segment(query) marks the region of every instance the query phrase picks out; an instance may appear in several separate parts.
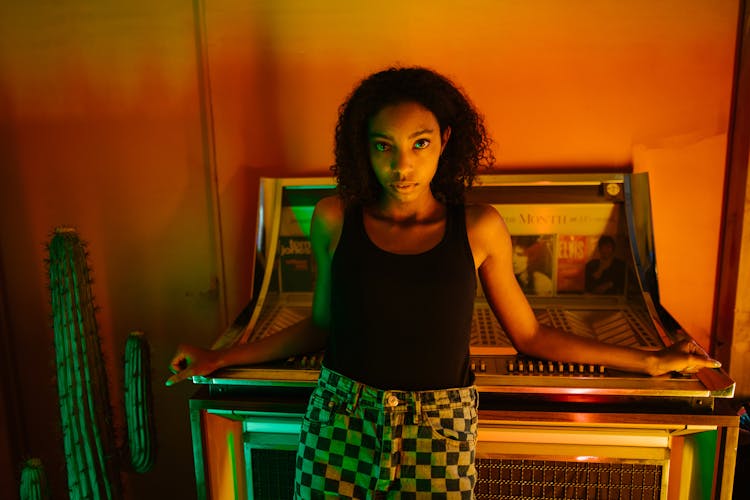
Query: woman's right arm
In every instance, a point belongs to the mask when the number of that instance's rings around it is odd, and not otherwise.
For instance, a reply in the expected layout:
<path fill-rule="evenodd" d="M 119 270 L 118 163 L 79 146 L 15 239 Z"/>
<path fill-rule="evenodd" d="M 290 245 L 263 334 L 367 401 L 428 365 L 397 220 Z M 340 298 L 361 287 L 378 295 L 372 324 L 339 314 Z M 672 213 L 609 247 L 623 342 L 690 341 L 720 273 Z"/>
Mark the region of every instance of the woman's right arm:
<path fill-rule="evenodd" d="M 219 350 L 208 350 L 189 345 L 180 345 L 170 363 L 170 369 L 173 374 L 165 383 L 169 386 L 193 376 L 208 374 L 226 366 L 254 364 L 287 358 L 294 355 L 315 351 L 324 347 L 330 325 L 330 275 L 331 259 L 340 235 L 343 218 L 343 209 L 338 197 L 323 198 L 316 206 L 312 218 L 310 235 L 313 254 L 316 261 L 317 271 L 311 317 L 260 340 Z"/>

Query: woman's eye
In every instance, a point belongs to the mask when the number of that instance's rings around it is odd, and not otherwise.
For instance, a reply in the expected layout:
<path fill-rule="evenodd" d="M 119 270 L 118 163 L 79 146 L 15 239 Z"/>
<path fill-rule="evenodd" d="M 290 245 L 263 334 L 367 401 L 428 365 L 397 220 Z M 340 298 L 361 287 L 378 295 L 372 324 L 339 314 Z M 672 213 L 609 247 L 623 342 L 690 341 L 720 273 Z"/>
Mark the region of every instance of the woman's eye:
<path fill-rule="evenodd" d="M 385 152 L 389 150 L 390 149 L 390 145 L 386 143 L 382 142 L 376 142 L 374 145 L 375 150 L 379 152 Z"/>
<path fill-rule="evenodd" d="M 431 142 L 427 139 L 418 139 L 414 144 L 415 149 L 425 149 L 430 143 Z"/>

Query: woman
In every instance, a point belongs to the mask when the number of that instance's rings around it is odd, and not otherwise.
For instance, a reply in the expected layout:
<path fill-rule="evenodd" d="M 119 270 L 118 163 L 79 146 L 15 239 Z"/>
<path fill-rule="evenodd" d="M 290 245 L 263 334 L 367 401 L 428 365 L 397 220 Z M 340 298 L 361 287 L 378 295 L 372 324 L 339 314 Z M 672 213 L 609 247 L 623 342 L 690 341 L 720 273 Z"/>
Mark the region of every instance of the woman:
<path fill-rule="evenodd" d="M 602 235 L 598 241 L 597 248 L 599 256 L 589 261 L 585 267 L 585 291 L 590 293 L 601 294 L 619 294 L 624 291 L 625 283 L 625 262 L 615 256 L 615 242 L 614 238 L 608 235 Z"/>
<path fill-rule="evenodd" d="M 229 365 L 259 363 L 325 348 L 326 353 L 318 384 L 312 395 L 302 425 L 295 483 L 296 498 L 371 498 L 395 492 L 403 498 L 437 494 L 451 498 L 471 498 L 475 481 L 476 395 L 469 363 L 469 338 L 477 275 L 491 306 L 517 350 L 531 356 L 568 362 L 603 364 L 614 368 L 656 374 L 718 366 L 692 342 L 655 352 L 603 344 L 539 324 L 513 273 L 511 238 L 499 213 L 487 205 L 463 205 L 464 194 L 479 168 L 494 162 L 481 118 L 461 91 L 444 77 L 424 68 L 392 68 L 365 78 L 342 105 L 336 130 L 336 163 L 332 168 L 338 182 L 338 196 L 322 199 L 315 207 L 311 225 L 311 240 L 318 271 L 311 318 L 261 341 L 221 351 L 209 351 L 181 345 L 170 366 L 175 373 L 168 384 Z"/>

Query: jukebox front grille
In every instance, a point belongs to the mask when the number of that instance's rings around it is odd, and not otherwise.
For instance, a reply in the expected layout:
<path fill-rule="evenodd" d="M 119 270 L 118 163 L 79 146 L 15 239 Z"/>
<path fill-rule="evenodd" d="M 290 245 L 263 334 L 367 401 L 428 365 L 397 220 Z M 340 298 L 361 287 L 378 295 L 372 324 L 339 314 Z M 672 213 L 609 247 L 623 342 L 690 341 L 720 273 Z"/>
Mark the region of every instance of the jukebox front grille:
<path fill-rule="evenodd" d="M 605 310 L 565 310 L 554 306 L 534 309 L 537 320 L 542 324 L 552 326 L 572 334 L 596 339 L 612 344 L 655 347 L 659 347 L 658 334 L 648 323 L 645 312 L 627 309 Z M 300 321 L 310 314 L 310 296 L 307 301 L 285 302 L 276 295 L 268 294 L 251 340 L 256 340 L 273 334 Z M 471 327 L 471 346 L 476 347 L 495 347 L 508 348 L 513 346 L 488 305 L 483 303 L 475 304 Z"/>
<path fill-rule="evenodd" d="M 572 334 L 590 338 L 595 338 L 603 342 L 618 345 L 659 347 L 658 333 L 649 325 L 645 312 L 625 308 L 612 310 L 581 309 L 577 310 L 567 310 L 556 307 L 534 308 L 535 314 L 539 323 L 557 328 Z M 488 305 L 484 304 L 476 304 L 472 324 L 471 341 L 472 347 L 511 347 L 511 343 Z"/>
<path fill-rule="evenodd" d="M 661 498 L 662 466 L 638 463 L 616 463 L 556 461 L 492 458 L 476 460 L 478 478 L 475 490 L 476 500 L 502 499 L 509 500 L 554 500 L 565 499 L 588 500 L 657 500 Z"/>
<path fill-rule="evenodd" d="M 259 317 L 255 331 L 251 340 L 257 340 L 263 337 L 269 336 L 306 318 L 310 313 L 311 304 L 299 305 L 291 305 L 280 300 L 278 296 L 269 294 Z"/>
<path fill-rule="evenodd" d="M 251 487 L 253 500 L 270 500 L 289 499 L 293 498 L 294 475 L 296 450 L 267 449 L 253 448 L 250 459 L 252 471 L 252 478 Z"/>
<path fill-rule="evenodd" d="M 476 500 L 568 500 L 659 500 L 662 496 L 662 466 L 642 463 L 618 463 L 557 461 L 534 459 L 517 459 L 494 457 L 476 459 L 477 481 L 474 492 Z M 255 500 L 277 500 L 283 498 L 292 498 L 295 464 L 295 450 L 263 449 L 254 448 L 250 459 L 252 472 L 251 497 Z"/>

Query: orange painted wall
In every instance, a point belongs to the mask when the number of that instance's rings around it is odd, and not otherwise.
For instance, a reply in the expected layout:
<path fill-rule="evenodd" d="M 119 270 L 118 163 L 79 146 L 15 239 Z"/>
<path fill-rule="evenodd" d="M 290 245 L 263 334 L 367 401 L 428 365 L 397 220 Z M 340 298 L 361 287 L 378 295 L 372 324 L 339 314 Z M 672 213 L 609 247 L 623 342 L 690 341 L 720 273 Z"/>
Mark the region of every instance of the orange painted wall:
<path fill-rule="evenodd" d="M 674 209 L 667 177 L 678 174 L 689 145 L 710 144 L 689 169 L 699 179 L 682 179 L 680 186 L 711 186 L 701 201 L 709 213 L 700 225 L 689 225 L 707 251 L 685 264 L 670 242 L 683 231 L 664 232 L 664 222 L 656 224 L 660 263 L 674 262 L 672 273 L 689 271 L 707 284 L 689 295 L 704 304 L 711 303 L 716 235 L 710 231 L 717 219 L 730 94 L 738 0 L 647 0 L 498 1 L 368 2 L 277 0 L 87 2 L 70 0 L 63 2 L 0 2 L 0 256 L 8 305 L 8 320 L 21 387 L 29 454 L 42 456 L 57 491 L 61 491 L 63 478 L 46 285 L 43 245 L 56 225 L 74 224 L 89 243 L 100 323 L 114 394 L 121 378 L 119 362 L 128 330 L 143 328 L 152 342 L 159 455 L 156 470 L 145 477 L 126 476 L 129 493 L 145 498 L 193 496 L 191 447 L 188 434 L 187 399 L 195 389 L 186 384 L 163 390 L 167 361 L 179 341 L 209 344 L 222 326 L 222 310 L 211 288 L 215 277 L 221 278 L 210 172 L 217 169 L 229 313 L 235 315 L 248 298 L 258 175 L 325 175 L 332 160 L 332 132 L 338 105 L 360 77 L 394 63 L 432 66 L 461 83 L 484 114 L 495 139 L 498 169 L 636 164 L 656 174 L 654 198 Z M 201 112 L 194 4 L 199 10 L 210 86 L 211 114 Z M 679 317 L 706 336 L 711 315 L 688 306 Z M 684 303 L 685 293 L 677 288 L 669 293 L 672 303 Z M 211 125 L 215 143 L 205 142 L 206 125 Z M 3 473 L 2 492 L 13 478 Z"/>
<path fill-rule="evenodd" d="M 203 296 L 215 277 L 215 247 L 203 151 L 192 6 L 183 1 L 94 3 L 76 0 L 61 3 L 7 2 L 0 3 L 0 207 L 0 235 L 10 329 L 21 386 L 28 445 L 24 456 L 41 456 L 57 498 L 63 498 L 65 483 L 54 367 L 52 330 L 50 326 L 44 246 L 56 225 L 73 225 L 88 243 L 100 329 L 117 423 L 122 423 L 121 387 L 124 344 L 129 330 L 144 329 L 152 349 L 156 424 L 160 443 L 157 465 L 151 474 L 125 476 L 129 498 L 191 498 L 194 486 L 186 402 L 194 387 L 163 388 L 169 358 L 180 341 L 202 342 L 220 328 L 216 298 Z M 15 483 L 18 477 L 2 472 L 3 481 Z M 13 491 L 16 487 L 3 483 L 0 491 Z"/>
<path fill-rule="evenodd" d="M 442 72 L 461 84 L 484 114 L 494 140 L 498 169 L 552 167 L 564 169 L 603 166 L 608 168 L 634 165 L 637 171 L 652 171 L 657 225 L 657 246 L 666 302 L 674 306 L 685 327 L 708 348 L 713 292 L 738 3 L 734 1 L 671 0 L 659 2 L 573 1 L 496 2 L 488 1 L 412 3 L 386 0 L 373 7 L 353 7 L 348 1 L 310 2 L 288 0 L 277 2 L 227 2 L 207 5 L 205 26 L 216 130 L 216 152 L 226 247 L 229 311 L 239 311 L 249 294 L 250 274 L 246 271 L 252 250 L 256 182 L 258 175 L 326 175 L 332 160 L 332 134 L 338 106 L 360 78 L 389 65 L 426 65 Z M 681 212 L 695 195 L 706 208 L 696 218 L 662 219 L 661 211 Z M 687 143 L 709 141 L 712 149 L 698 157 L 680 157 Z M 692 235 L 690 263 L 670 240 L 681 235 Z M 673 197 L 669 177 L 680 176 L 682 197 Z M 677 284 L 688 274 L 694 286 L 687 295 Z M 658 150 L 675 158 L 667 163 L 648 153 Z M 689 171 L 679 168 L 684 158 L 692 161 Z"/>

